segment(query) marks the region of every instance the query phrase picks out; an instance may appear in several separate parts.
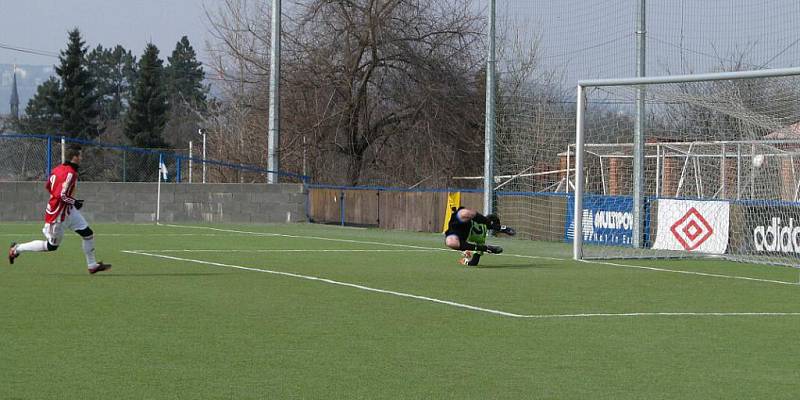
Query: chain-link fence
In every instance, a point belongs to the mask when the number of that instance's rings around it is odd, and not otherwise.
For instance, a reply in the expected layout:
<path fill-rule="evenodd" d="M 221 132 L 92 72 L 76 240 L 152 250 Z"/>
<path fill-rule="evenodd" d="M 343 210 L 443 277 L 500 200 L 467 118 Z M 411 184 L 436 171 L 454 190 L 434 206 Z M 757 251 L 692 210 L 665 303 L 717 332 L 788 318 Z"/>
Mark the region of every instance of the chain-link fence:
<path fill-rule="evenodd" d="M 0 181 L 29 181 L 44 180 L 52 169 L 64 160 L 66 149 L 70 144 L 80 144 L 83 150 L 83 158 L 81 164 L 81 181 L 127 182 L 153 182 L 158 180 L 159 160 L 167 167 L 167 181 L 181 183 L 266 183 L 269 174 L 278 174 L 280 182 L 302 183 L 308 180 L 307 176 L 281 171 L 275 172 L 259 166 L 239 164 L 188 156 L 180 151 L 168 149 L 147 149 L 48 135 L 6 134 L 0 136 L 0 146 L 4 151 L 4 157 L 0 158 Z"/>

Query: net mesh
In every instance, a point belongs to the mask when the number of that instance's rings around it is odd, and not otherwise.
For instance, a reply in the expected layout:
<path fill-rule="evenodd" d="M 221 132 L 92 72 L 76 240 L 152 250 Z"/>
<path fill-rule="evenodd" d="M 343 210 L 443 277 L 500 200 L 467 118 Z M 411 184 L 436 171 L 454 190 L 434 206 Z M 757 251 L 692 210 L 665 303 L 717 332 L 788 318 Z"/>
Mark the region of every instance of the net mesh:
<path fill-rule="evenodd" d="M 589 87 L 586 92 L 584 181 L 583 214 L 575 217 L 567 210 L 567 226 L 578 218 L 583 220 L 584 258 L 595 258 L 720 256 L 741 261 L 797 266 L 800 252 L 800 96 L 800 76 L 674 83 L 639 86 Z M 633 196 L 636 189 L 633 171 L 634 105 L 638 88 L 644 89 L 646 109 L 644 133 L 643 196 L 641 243 L 635 243 Z M 562 156 L 573 154 L 574 146 Z"/>

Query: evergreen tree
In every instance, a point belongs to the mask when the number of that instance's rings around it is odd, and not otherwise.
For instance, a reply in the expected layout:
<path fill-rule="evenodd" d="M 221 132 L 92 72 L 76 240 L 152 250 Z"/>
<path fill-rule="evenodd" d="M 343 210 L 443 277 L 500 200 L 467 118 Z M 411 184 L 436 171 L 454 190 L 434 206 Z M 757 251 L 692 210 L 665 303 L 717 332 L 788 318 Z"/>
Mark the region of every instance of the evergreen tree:
<path fill-rule="evenodd" d="M 187 37 L 183 36 L 177 44 L 171 56 L 168 57 L 169 65 L 167 68 L 167 87 L 170 104 L 174 105 L 184 100 L 195 107 L 203 109 L 206 101 L 207 88 L 203 86 L 203 81 L 205 77 L 202 65 L 196 58 L 196 54 Z"/>
<path fill-rule="evenodd" d="M 89 72 L 93 79 L 101 118 L 105 121 L 115 120 L 126 110 L 130 101 L 132 86 L 135 80 L 135 58 L 130 51 L 119 45 L 113 49 L 109 48 L 104 49 L 101 44 L 87 55 Z"/>
<path fill-rule="evenodd" d="M 159 51 L 155 45 L 149 42 L 138 64 L 138 76 L 134 88 L 129 111 L 126 117 L 125 134 L 136 146 L 161 148 L 166 147 L 162 132 L 167 119 L 168 106 L 164 86 L 164 72 L 163 61 L 158 57 Z"/>
<path fill-rule="evenodd" d="M 96 120 L 98 113 L 96 106 L 96 97 L 92 79 L 87 69 L 86 50 L 85 43 L 81 38 L 80 32 L 77 28 L 69 32 L 68 44 L 66 50 L 62 51 L 59 59 L 61 64 L 56 67 L 56 72 L 61 79 L 61 95 L 59 104 L 61 117 L 61 129 L 63 134 L 74 137 L 90 139 L 95 137 L 99 134 Z"/>
<path fill-rule="evenodd" d="M 61 125 L 60 104 L 61 95 L 59 82 L 56 78 L 52 77 L 50 79 L 41 84 L 37 88 L 37 92 L 34 97 L 30 99 L 26 108 L 26 115 L 21 119 L 20 124 L 21 130 L 26 133 L 45 134 L 59 134 Z"/>

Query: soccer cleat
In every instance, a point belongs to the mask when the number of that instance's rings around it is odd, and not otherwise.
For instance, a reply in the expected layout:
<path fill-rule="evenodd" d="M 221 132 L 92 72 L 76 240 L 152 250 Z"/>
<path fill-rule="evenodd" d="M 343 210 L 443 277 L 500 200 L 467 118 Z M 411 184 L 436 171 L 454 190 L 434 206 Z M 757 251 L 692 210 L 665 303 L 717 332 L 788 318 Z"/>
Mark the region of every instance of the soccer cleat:
<path fill-rule="evenodd" d="M 516 233 L 516 231 L 512 228 L 508 226 L 502 225 L 501 226 L 498 232 L 504 233 L 510 236 L 514 236 Z"/>
<path fill-rule="evenodd" d="M 487 252 L 493 254 L 499 254 L 503 252 L 503 248 L 499 246 L 493 245 L 487 245 Z"/>
<path fill-rule="evenodd" d="M 469 265 L 473 257 L 473 252 L 468 250 L 467 251 L 463 251 L 463 257 L 459 259 L 459 263 L 463 265 Z"/>
<path fill-rule="evenodd" d="M 8 255 L 8 259 L 10 264 L 14 264 L 14 260 L 20 255 L 15 252 L 16 247 L 16 243 L 12 243 L 9 249 Z"/>
<path fill-rule="evenodd" d="M 95 273 L 111 269 L 112 264 L 105 264 L 101 261 L 94 266 L 95 267 L 90 267 L 87 271 L 91 274 L 95 274 Z"/>
<path fill-rule="evenodd" d="M 482 253 L 474 253 L 471 259 L 466 265 L 471 266 L 477 266 L 480 260 L 481 254 Z"/>

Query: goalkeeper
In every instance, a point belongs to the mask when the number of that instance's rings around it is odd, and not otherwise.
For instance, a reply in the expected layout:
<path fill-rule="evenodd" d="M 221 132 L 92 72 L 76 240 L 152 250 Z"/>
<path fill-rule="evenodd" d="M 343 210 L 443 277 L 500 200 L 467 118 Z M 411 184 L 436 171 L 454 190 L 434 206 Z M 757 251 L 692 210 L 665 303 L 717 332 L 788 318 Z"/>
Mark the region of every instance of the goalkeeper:
<path fill-rule="evenodd" d="M 474 210 L 461 207 L 453 210 L 445 236 L 445 245 L 452 249 L 462 251 L 465 257 L 461 259 L 462 264 L 473 266 L 478 265 L 482 253 L 500 254 L 504 250 L 499 246 L 486 244 L 486 238 L 490 229 L 512 236 L 516 233 L 514 229 L 500 224 L 499 218 L 493 214 L 485 216 Z"/>

